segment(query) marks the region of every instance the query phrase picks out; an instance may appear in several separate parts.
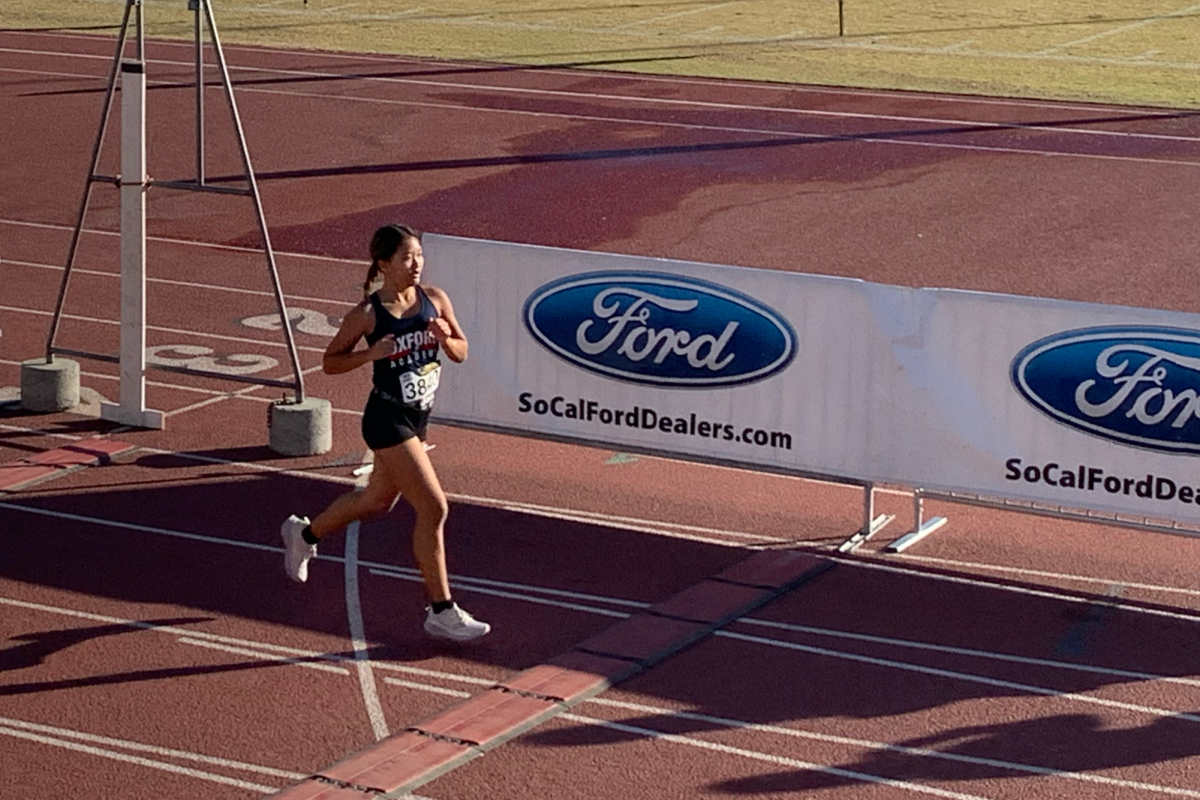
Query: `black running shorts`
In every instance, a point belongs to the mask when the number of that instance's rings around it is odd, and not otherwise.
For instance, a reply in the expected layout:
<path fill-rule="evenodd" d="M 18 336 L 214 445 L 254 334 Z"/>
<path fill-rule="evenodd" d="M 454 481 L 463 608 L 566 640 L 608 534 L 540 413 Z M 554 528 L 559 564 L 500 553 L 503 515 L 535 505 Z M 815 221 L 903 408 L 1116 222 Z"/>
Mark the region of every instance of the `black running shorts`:
<path fill-rule="evenodd" d="M 371 392 L 362 417 L 361 429 L 364 441 L 371 450 L 379 450 L 394 446 L 414 437 L 424 439 L 430 411 L 394 402 L 381 396 L 375 392 Z"/>

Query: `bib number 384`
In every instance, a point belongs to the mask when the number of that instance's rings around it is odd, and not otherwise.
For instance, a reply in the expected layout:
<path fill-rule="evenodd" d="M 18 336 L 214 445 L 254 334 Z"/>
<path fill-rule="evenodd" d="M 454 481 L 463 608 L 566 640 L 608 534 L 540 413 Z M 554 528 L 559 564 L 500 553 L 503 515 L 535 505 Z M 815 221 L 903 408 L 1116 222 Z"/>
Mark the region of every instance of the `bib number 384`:
<path fill-rule="evenodd" d="M 405 372 L 399 377 L 403 403 L 426 410 L 432 405 L 440 376 L 440 364 L 432 363 L 421 370 Z"/>

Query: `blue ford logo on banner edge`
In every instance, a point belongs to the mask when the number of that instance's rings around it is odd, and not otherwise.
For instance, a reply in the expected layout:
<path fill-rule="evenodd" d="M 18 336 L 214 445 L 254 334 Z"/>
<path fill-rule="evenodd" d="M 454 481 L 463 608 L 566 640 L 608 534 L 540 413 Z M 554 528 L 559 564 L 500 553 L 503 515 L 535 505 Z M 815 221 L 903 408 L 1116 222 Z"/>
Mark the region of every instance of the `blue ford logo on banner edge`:
<path fill-rule="evenodd" d="M 1121 326 L 1068 330 L 1039 340 L 1023 348 L 1011 363 L 1011 382 L 1029 403 L 1058 421 L 1094 435 L 1133 446 L 1173 453 L 1200 453 L 1200 331 L 1173 328 Z"/>
<path fill-rule="evenodd" d="M 784 369 L 797 354 L 797 336 L 786 320 L 768 306 L 727 287 L 692 278 L 664 273 L 623 271 L 586 273 L 558 279 L 536 289 L 526 300 L 521 314 L 526 328 L 536 341 L 558 356 L 583 369 L 618 380 L 659 387 L 700 389 L 745 384 L 764 379 Z"/>

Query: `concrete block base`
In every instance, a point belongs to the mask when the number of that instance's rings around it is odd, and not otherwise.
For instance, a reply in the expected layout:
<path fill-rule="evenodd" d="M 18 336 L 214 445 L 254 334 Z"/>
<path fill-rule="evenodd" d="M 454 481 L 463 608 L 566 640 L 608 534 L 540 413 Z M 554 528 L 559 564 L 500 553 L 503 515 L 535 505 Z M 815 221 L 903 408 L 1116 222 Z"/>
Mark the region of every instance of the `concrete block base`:
<path fill-rule="evenodd" d="M 45 358 L 27 360 L 21 363 L 21 407 L 28 412 L 49 413 L 69 410 L 80 403 L 80 367 L 77 361 L 55 357 L 48 364 Z"/>
<path fill-rule="evenodd" d="M 275 403 L 270 407 L 269 427 L 270 431 L 269 446 L 274 452 L 289 456 L 317 455 L 329 451 L 332 447 L 332 423 L 331 404 L 326 400 L 307 398 L 300 402 L 285 401 Z"/>

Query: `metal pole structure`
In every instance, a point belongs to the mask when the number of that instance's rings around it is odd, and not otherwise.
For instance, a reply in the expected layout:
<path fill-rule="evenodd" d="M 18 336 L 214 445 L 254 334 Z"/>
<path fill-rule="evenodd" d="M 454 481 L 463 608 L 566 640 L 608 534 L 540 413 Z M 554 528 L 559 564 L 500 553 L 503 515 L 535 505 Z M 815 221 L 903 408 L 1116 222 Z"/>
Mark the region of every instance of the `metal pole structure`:
<path fill-rule="evenodd" d="M 296 400 L 299 404 L 305 400 L 302 374 L 275 260 L 255 175 L 252 167 L 244 133 L 233 92 L 232 85 L 209 0 L 196 0 L 205 12 L 212 44 L 222 78 L 226 96 L 236 131 L 240 152 L 268 262 L 268 269 L 281 319 L 281 324 L 296 380 Z"/>
<path fill-rule="evenodd" d="M 844 4 L 844 0 L 838 0 L 838 10 L 839 32 L 839 36 L 845 36 Z"/>
<path fill-rule="evenodd" d="M 207 0 L 189 0 L 189 10 L 194 11 L 194 31 L 196 86 L 196 118 L 195 122 L 196 166 L 196 184 L 203 186 L 205 182 L 204 108 L 204 77 L 201 2 Z"/>
<path fill-rule="evenodd" d="M 171 369 L 189 374 L 293 389 L 298 403 L 304 402 L 303 378 L 260 197 L 235 99 L 209 0 L 189 0 L 189 7 L 195 11 L 197 86 L 196 181 L 151 180 L 146 176 L 144 131 L 145 93 L 145 40 L 143 18 L 143 0 L 127 0 L 109 77 L 90 165 L 47 340 L 45 357 L 47 364 L 52 363 L 55 353 L 129 365 L 121 367 L 124 388 L 126 372 L 131 382 L 128 398 L 123 388 L 121 405 L 111 404 L 103 414 L 121 414 L 121 421 L 146 427 L 161 427 L 162 414 L 142 408 L 138 387 L 144 387 L 144 368 L 145 200 L 145 192 L 153 186 L 221 194 L 249 195 L 252 199 L 267 258 L 269 272 L 294 375 L 293 382 L 246 377 L 199 369 Z M 142 299 L 141 307 L 129 313 L 129 323 L 122 319 L 121 359 L 108 354 L 56 347 L 55 343 L 71 273 L 76 259 L 93 186 L 98 181 L 120 186 L 122 197 L 122 305 Z M 207 21 L 237 137 L 249 188 L 206 185 L 204 155 L 202 19 Z M 122 177 L 98 175 L 97 169 L 111 112 L 123 57 L 129 41 L 129 23 L 136 12 L 136 67 L 131 67 L 122 77 L 123 103 Z M 126 148 L 134 146 L 128 137 L 135 129 L 140 132 L 141 157 L 126 162 Z M 133 356 L 133 327 L 141 325 L 142 357 Z M 131 266 L 130 288 L 125 288 L 126 261 L 139 263 L 141 267 Z M 136 96 L 142 98 L 136 113 L 125 104 Z"/>
<path fill-rule="evenodd" d="M 128 36 L 128 27 L 131 13 L 134 7 L 138 7 L 138 26 L 141 27 L 141 0 L 127 0 L 112 64 L 102 105 L 101 120 L 94 143 L 85 187 L 69 246 L 67 259 L 58 294 L 47 340 L 45 357 L 48 364 L 53 361 L 54 345 L 70 277 L 77 253 L 84 221 L 89 204 L 93 183 L 103 179 L 96 172 L 115 93 L 117 77 Z"/>
<path fill-rule="evenodd" d="M 162 427 L 162 415 L 158 412 L 146 412 L 145 401 L 146 208 L 145 87 L 145 61 L 131 60 L 122 64 L 122 110 L 120 210 L 120 249 L 121 253 L 120 296 L 119 404 L 102 405 L 102 417 L 123 423 L 143 427 Z"/>

